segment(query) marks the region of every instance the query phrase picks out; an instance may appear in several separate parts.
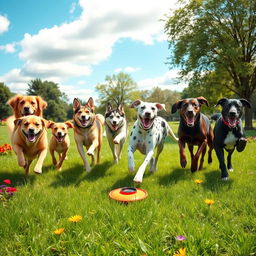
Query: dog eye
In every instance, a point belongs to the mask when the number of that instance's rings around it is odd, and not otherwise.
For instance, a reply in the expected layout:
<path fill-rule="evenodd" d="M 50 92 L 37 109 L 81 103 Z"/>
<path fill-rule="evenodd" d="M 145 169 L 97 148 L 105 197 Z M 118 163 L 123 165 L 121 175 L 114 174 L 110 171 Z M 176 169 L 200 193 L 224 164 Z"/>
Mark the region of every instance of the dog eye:
<path fill-rule="evenodd" d="M 38 126 L 41 124 L 37 123 L 35 125 L 36 127 L 40 127 Z"/>
<path fill-rule="evenodd" d="M 77 112 L 80 114 L 83 112 L 81 110 Z"/>
<path fill-rule="evenodd" d="M 87 110 L 84 112 L 87 114 L 91 113 Z"/>
<path fill-rule="evenodd" d="M 20 102 L 21 105 L 25 104 L 25 101 L 24 100 Z"/>
<path fill-rule="evenodd" d="M 147 107 L 144 106 L 142 106 L 141 109 L 143 110 Z"/>
<path fill-rule="evenodd" d="M 31 102 L 32 105 L 35 105 L 35 102 Z"/>
<path fill-rule="evenodd" d="M 58 128 L 56 127 L 54 128 L 55 132 Z"/>
<path fill-rule="evenodd" d="M 27 122 L 23 125 L 27 127 L 29 124 L 28 122 Z"/>
<path fill-rule="evenodd" d="M 151 107 L 152 110 L 155 111 L 155 107 Z"/>
<path fill-rule="evenodd" d="M 110 119 L 113 119 L 113 116 L 110 116 Z"/>
<path fill-rule="evenodd" d="M 117 116 L 118 120 L 120 117 L 121 116 Z"/>
<path fill-rule="evenodd" d="M 65 129 L 63 126 L 62 128 L 63 132 Z"/>

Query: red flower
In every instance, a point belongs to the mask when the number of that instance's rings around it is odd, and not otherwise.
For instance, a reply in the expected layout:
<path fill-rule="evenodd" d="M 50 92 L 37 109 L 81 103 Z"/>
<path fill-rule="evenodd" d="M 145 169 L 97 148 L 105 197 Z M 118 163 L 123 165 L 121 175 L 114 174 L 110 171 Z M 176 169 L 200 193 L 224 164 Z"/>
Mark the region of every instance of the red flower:
<path fill-rule="evenodd" d="M 6 192 L 9 192 L 7 193 L 12 192 L 16 192 L 18 190 L 15 188 L 11 187 L 7 187 L 6 190 Z"/>
<path fill-rule="evenodd" d="M 10 179 L 6 179 L 2 181 L 5 182 L 3 183 L 10 185 L 11 184 L 11 180 Z"/>

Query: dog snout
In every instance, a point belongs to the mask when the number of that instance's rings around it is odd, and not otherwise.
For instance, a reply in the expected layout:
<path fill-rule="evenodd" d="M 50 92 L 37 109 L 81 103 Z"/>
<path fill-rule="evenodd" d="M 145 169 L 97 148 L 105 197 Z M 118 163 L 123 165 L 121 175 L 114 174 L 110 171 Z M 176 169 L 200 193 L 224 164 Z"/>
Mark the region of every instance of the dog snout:
<path fill-rule="evenodd" d="M 113 121 L 113 124 L 116 125 L 117 123 L 117 121 Z"/>
<path fill-rule="evenodd" d="M 230 111 L 229 114 L 230 117 L 235 117 L 236 116 L 236 112 L 234 111 Z"/>
<path fill-rule="evenodd" d="M 62 136 L 62 133 L 60 132 L 57 133 L 58 136 Z"/>
<path fill-rule="evenodd" d="M 187 115 L 192 117 L 194 115 L 194 111 L 192 110 L 188 110 L 187 113 Z"/>
<path fill-rule="evenodd" d="M 81 117 L 82 120 L 85 120 L 86 118 L 85 114 L 84 116 L 83 114 Z"/>
<path fill-rule="evenodd" d="M 150 117 L 151 115 L 151 113 L 149 112 L 145 112 L 145 117 Z"/>
<path fill-rule="evenodd" d="M 30 108 L 28 107 L 24 107 L 24 112 L 29 112 Z"/>
<path fill-rule="evenodd" d="M 28 131 L 30 133 L 34 133 L 35 129 L 34 131 L 34 128 L 29 128 Z"/>

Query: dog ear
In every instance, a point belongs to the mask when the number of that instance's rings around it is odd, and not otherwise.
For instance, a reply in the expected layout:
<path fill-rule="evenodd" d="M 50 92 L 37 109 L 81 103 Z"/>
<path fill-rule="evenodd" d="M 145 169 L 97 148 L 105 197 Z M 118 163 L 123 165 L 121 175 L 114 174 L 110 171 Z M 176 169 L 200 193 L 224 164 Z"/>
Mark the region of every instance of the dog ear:
<path fill-rule="evenodd" d="M 54 124 L 54 122 L 50 120 L 49 120 L 46 126 L 48 128 L 52 128 Z"/>
<path fill-rule="evenodd" d="M 223 104 L 227 101 L 229 100 L 226 98 L 221 98 L 214 107 L 215 107 L 219 105 L 223 106 Z"/>
<path fill-rule="evenodd" d="M 156 103 L 155 106 L 157 107 L 158 111 L 165 110 L 166 112 L 165 104 Z"/>
<path fill-rule="evenodd" d="M 112 110 L 112 106 L 111 103 L 107 103 L 106 109 L 106 113 L 110 112 Z"/>
<path fill-rule="evenodd" d="M 79 102 L 78 98 L 74 98 L 73 103 L 73 109 L 74 111 L 80 108 L 81 107 L 80 100 Z"/>
<path fill-rule="evenodd" d="M 14 125 L 16 126 L 20 125 L 23 119 L 21 118 L 17 119 L 14 120 Z"/>
<path fill-rule="evenodd" d="M 95 109 L 94 105 L 94 101 L 92 97 L 90 97 L 86 104 L 88 107 L 89 105 L 89 107 L 92 111 L 93 113 L 94 111 L 94 107 Z"/>
<path fill-rule="evenodd" d="M 130 106 L 130 108 L 136 108 L 143 102 L 141 100 L 137 100 L 133 102 Z"/>
<path fill-rule="evenodd" d="M 180 100 L 178 101 L 172 105 L 171 113 L 173 114 L 174 113 L 179 109 L 180 109 L 183 101 L 184 100 Z"/>
<path fill-rule="evenodd" d="M 69 128 L 74 128 L 74 126 L 72 122 L 70 121 L 66 121 L 65 123 L 68 129 Z"/>
<path fill-rule="evenodd" d="M 41 116 L 43 115 L 43 108 L 44 110 L 47 106 L 47 102 L 43 100 L 41 96 L 36 96 L 36 100 L 37 102 L 38 108 L 36 112 L 36 115 Z"/>
<path fill-rule="evenodd" d="M 124 113 L 124 109 L 123 105 L 119 104 L 121 105 L 118 105 L 118 110 L 122 113 Z"/>
<path fill-rule="evenodd" d="M 16 117 L 20 115 L 18 112 L 18 105 L 23 96 L 18 94 L 18 95 L 15 96 L 11 98 L 7 101 L 7 105 L 8 103 L 12 108 Z"/>
<path fill-rule="evenodd" d="M 209 104 L 207 99 L 206 99 L 202 96 L 198 97 L 197 98 L 198 102 L 202 105 L 202 104 L 206 104 L 208 108 L 209 106 Z"/>
<path fill-rule="evenodd" d="M 41 118 L 41 122 L 43 127 L 47 127 L 49 122 L 50 121 L 48 121 L 43 118 Z"/>
<path fill-rule="evenodd" d="M 245 99 L 240 99 L 240 101 L 244 107 L 251 108 L 251 106 L 250 102 Z"/>

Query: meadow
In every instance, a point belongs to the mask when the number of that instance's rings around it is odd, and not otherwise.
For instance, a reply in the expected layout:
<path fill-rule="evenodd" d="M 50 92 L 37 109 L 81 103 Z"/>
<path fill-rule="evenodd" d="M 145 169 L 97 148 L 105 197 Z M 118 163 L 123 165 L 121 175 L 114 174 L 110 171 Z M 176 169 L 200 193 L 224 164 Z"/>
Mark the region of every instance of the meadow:
<path fill-rule="evenodd" d="M 205 159 L 204 169 L 193 174 L 189 171 L 190 159 L 185 170 L 180 167 L 178 145 L 171 138 L 167 139 L 164 149 L 159 159 L 157 173 L 150 174 L 147 168 L 143 182 L 140 187 L 148 191 L 148 198 L 142 201 L 131 203 L 125 205 L 112 200 L 108 197 L 108 193 L 113 189 L 125 186 L 134 186 L 133 179 L 135 173 L 128 173 L 127 166 L 127 140 L 124 148 L 121 161 L 117 164 L 113 165 L 112 155 L 105 137 L 103 143 L 101 164 L 94 167 L 91 173 L 86 173 L 76 148 L 72 130 L 70 131 L 71 145 L 67 160 L 64 162 L 62 172 L 56 171 L 52 165 L 49 152 L 45 161 L 42 175 L 36 175 L 31 171 L 29 177 L 25 177 L 23 169 L 18 166 L 15 154 L 5 155 L 0 155 L 0 184 L 5 179 L 10 179 L 17 191 L 7 204 L 0 203 L 0 255 L 10 256 L 41 255 L 162 255 L 173 255 L 181 248 L 186 248 L 186 255 L 191 256 L 204 255 L 215 256 L 251 256 L 256 254 L 256 139 L 251 139 L 243 153 L 233 153 L 233 164 L 234 170 L 228 181 L 221 181 L 219 168 L 215 153 L 213 153 L 213 162 L 210 166 Z M 6 126 L 0 126 L 0 145 L 10 142 Z M 142 155 L 136 151 L 135 155 L 136 171 L 143 160 Z M 69 222 L 68 218 L 75 215 L 82 215 L 82 221 L 75 223 Z M 59 228 L 65 228 L 64 232 L 58 236 L 52 232 Z M 205 199 L 214 199 L 214 204 L 210 206 L 205 203 Z M 176 133 L 178 123 L 169 123 Z M 181 234 L 187 239 L 180 241 L 175 238 Z M 256 136 L 256 131 L 247 132 L 247 136 Z M 194 179 L 201 179 L 204 183 L 196 184 Z M 34 160 L 32 167 L 36 164 Z"/>

